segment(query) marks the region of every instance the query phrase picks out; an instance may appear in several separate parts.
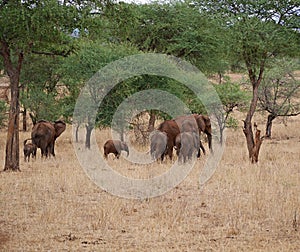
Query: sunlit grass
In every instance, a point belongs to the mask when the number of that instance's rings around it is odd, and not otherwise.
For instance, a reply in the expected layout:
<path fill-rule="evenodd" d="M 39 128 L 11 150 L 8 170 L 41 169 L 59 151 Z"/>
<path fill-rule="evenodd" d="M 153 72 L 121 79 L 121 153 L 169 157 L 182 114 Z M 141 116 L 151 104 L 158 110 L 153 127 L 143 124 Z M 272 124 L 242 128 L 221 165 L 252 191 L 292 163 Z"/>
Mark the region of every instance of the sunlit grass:
<path fill-rule="evenodd" d="M 289 119 L 286 127 L 280 120 L 274 122 L 273 139 L 264 141 L 262 146 L 258 164 L 251 165 L 247 157 L 247 151 L 244 136 L 241 129 L 227 131 L 227 140 L 224 155 L 214 175 L 204 186 L 199 189 L 199 176 L 207 157 L 202 157 L 185 180 L 174 189 L 162 196 L 143 200 L 124 199 L 111 195 L 95 185 L 86 175 L 77 160 L 73 147 L 70 126 L 56 142 L 56 159 L 41 160 L 39 152 L 36 161 L 25 163 L 21 155 L 21 172 L 0 172 L 0 251 L 84 251 L 173 251 L 300 251 L 300 229 L 299 225 L 300 213 L 300 154 L 300 133 L 299 129 L 300 117 Z M 136 178 L 147 178 L 159 175 L 170 168 L 171 162 L 150 164 L 146 166 L 130 164 L 123 156 L 118 161 L 111 156 L 108 161 L 112 167 L 125 176 Z M 97 131 L 97 139 L 101 155 L 103 143 L 110 137 L 108 130 Z M 4 165 L 4 159 L 6 132 L 1 130 L 0 143 L 1 147 L 0 158 Z M 29 136 L 29 132 L 20 132 L 21 141 Z M 263 129 L 263 117 L 258 119 L 259 127 Z M 146 151 L 147 147 L 140 148 Z"/>

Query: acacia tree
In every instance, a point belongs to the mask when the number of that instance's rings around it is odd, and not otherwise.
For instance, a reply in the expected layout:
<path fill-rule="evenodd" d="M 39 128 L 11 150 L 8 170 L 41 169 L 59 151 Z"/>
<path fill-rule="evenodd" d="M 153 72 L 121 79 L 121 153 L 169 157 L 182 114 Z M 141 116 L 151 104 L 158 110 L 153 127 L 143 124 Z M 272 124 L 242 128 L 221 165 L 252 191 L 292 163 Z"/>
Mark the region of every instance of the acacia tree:
<path fill-rule="evenodd" d="M 223 105 L 222 107 L 223 113 L 221 113 L 221 111 L 215 113 L 215 114 L 217 118 L 217 122 L 219 127 L 220 135 L 220 141 L 221 145 L 223 143 L 223 139 L 224 131 L 231 114 L 235 108 L 242 108 L 247 104 L 249 100 L 249 96 L 247 92 L 241 89 L 240 85 L 236 83 L 232 83 L 228 80 L 227 82 L 216 85 L 215 86 L 217 92 Z M 223 115 L 224 112 L 224 117 Z"/>
<path fill-rule="evenodd" d="M 244 127 L 243 131 L 246 139 L 249 157 L 256 162 L 259 158 L 252 155 L 258 155 L 255 146 L 255 141 L 252 126 L 252 119 L 257 106 L 258 100 L 259 87 L 261 83 L 266 69 L 269 63 L 275 59 L 287 56 L 294 56 L 299 54 L 299 11 L 300 1 L 289 1 L 241 0 L 209 0 L 198 2 L 203 11 L 208 11 L 212 13 L 222 21 L 227 29 L 229 36 L 225 36 L 231 46 L 231 52 L 233 57 L 241 62 L 245 65 L 252 88 L 252 97 L 249 108 L 244 123 Z"/>
<path fill-rule="evenodd" d="M 23 108 L 23 120 L 26 115 L 24 112 L 29 111 L 33 124 L 42 119 L 52 121 L 57 120 L 62 114 L 62 109 L 63 107 L 60 103 L 61 97 L 57 94 L 60 88 L 60 96 L 62 96 L 63 87 L 59 86 L 60 76 L 58 75 L 56 70 L 61 63 L 61 57 L 57 56 L 32 55 L 27 55 L 27 59 L 24 59 L 21 76 L 20 78 L 21 86 L 20 100 Z"/>
<path fill-rule="evenodd" d="M 117 44 L 105 43 L 104 37 L 103 40 L 95 40 L 95 41 L 83 39 L 79 41 L 80 48 L 77 53 L 65 59 L 59 70 L 62 80 L 68 89 L 70 95 L 64 99 L 68 104 L 69 102 L 71 108 L 68 112 L 73 112 L 75 104 L 81 88 L 89 83 L 88 81 L 101 69 L 108 64 L 114 61 L 129 55 L 139 53 L 134 47 L 124 44 Z M 85 143 L 87 148 L 90 148 L 90 136 L 95 126 L 104 127 L 110 126 L 113 115 L 117 107 L 133 88 L 129 84 L 127 81 L 120 84 L 121 89 L 117 90 L 113 89 L 111 93 L 110 91 L 102 102 L 96 118 L 96 123 L 92 118 L 94 117 L 94 113 L 98 108 L 90 107 L 85 103 L 84 99 L 81 101 L 82 107 L 76 111 L 76 115 L 72 121 L 78 125 L 84 124 L 86 129 L 86 134 Z M 98 106 L 97 100 L 99 100 L 98 96 L 97 85 L 90 85 L 88 97 L 95 101 L 95 106 Z M 72 114 L 66 114 L 66 116 L 72 116 Z M 74 120 L 76 118 L 76 123 Z"/>
<path fill-rule="evenodd" d="M 6 152 L 4 170 L 11 170 L 16 171 L 20 170 L 19 163 L 19 111 L 20 75 L 24 58 L 31 53 L 47 55 L 56 55 L 67 56 L 73 49 L 69 33 L 73 28 L 69 29 L 71 24 L 72 19 L 74 22 L 75 8 L 69 5 L 62 5 L 61 1 L 49 0 L 51 1 L 25 1 L 14 0 L 10 1 L 3 1 L 0 5 L 0 54 L 3 61 L 3 66 L 9 77 L 10 82 L 11 96 L 12 97 L 9 110 L 8 129 L 6 144 Z"/>
<path fill-rule="evenodd" d="M 294 74 L 294 70 L 296 70 L 295 61 L 288 60 L 282 59 L 284 60 L 277 60 L 274 65 L 274 67 L 267 71 L 264 77 L 261 85 L 259 89 L 259 104 L 262 109 L 268 112 L 266 127 L 266 131 L 265 135 L 267 138 L 271 138 L 272 123 L 274 119 L 280 116 L 285 117 L 296 116 L 300 114 L 300 104 L 299 99 L 300 85 L 300 81 L 295 78 Z"/>
<path fill-rule="evenodd" d="M 169 54 L 182 58 L 189 61 L 203 71 L 207 73 L 218 72 L 222 72 L 226 63 L 225 51 L 224 43 L 221 43 L 222 32 L 223 28 L 209 16 L 199 12 L 198 8 L 182 1 L 170 1 L 172 2 L 162 3 L 155 2 L 145 5 L 131 4 L 120 2 L 110 6 L 106 13 L 109 20 L 110 40 L 125 43 L 129 43 L 144 52 L 153 52 Z M 179 85 L 173 83 L 168 86 L 166 80 L 159 76 L 154 77 L 144 76 L 138 80 L 138 90 L 143 90 L 149 88 L 163 89 L 169 92 L 171 91 L 181 99 L 188 103 L 195 98 L 189 92 Z M 149 118 L 148 131 L 153 131 L 156 118 L 161 115 L 161 111 L 148 109 Z M 191 110 L 195 112 L 203 111 L 203 105 L 196 108 L 192 105 Z"/>

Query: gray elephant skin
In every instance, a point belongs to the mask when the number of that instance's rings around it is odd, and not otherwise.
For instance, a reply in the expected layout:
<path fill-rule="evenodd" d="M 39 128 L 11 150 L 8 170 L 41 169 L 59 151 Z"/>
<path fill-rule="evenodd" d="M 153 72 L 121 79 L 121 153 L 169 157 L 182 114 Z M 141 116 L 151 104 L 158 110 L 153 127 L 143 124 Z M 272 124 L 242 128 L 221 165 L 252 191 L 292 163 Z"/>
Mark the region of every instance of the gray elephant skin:
<path fill-rule="evenodd" d="M 192 159 L 195 153 L 198 152 L 200 143 L 199 140 L 199 136 L 194 132 L 184 132 L 177 135 L 175 141 L 178 158 L 178 162 L 180 163 L 184 163 Z"/>
<path fill-rule="evenodd" d="M 42 157 L 46 157 L 51 156 L 49 155 L 55 156 L 54 146 L 55 144 L 56 139 L 64 132 L 66 128 L 66 124 L 62 121 L 61 120 L 53 122 L 43 120 L 39 120 L 34 126 L 32 130 L 31 137 L 33 145 L 34 143 L 39 149 L 40 147 L 41 151 Z"/>
<path fill-rule="evenodd" d="M 157 160 L 160 159 L 161 161 L 161 163 L 164 159 L 165 154 L 167 150 L 167 134 L 164 132 L 160 132 L 162 131 L 155 130 L 150 136 L 150 153 L 153 160 Z"/>
<path fill-rule="evenodd" d="M 103 147 L 104 151 L 104 156 L 107 160 L 108 155 L 111 153 L 113 153 L 118 160 L 120 156 L 121 155 L 121 151 L 123 151 L 127 152 L 127 156 L 129 155 L 129 151 L 128 147 L 126 143 L 119 140 L 107 140 L 104 145 Z"/>

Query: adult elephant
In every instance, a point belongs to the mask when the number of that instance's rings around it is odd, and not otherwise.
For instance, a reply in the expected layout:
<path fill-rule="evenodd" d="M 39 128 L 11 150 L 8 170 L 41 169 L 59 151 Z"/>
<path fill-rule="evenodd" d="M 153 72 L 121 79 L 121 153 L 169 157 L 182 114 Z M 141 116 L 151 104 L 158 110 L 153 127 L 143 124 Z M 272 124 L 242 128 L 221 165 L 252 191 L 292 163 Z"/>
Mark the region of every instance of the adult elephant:
<path fill-rule="evenodd" d="M 42 158 L 44 156 L 49 157 L 47 156 L 51 155 L 55 156 L 54 147 L 56 139 L 64 132 L 66 128 L 66 124 L 62 121 L 61 120 L 53 122 L 46 121 L 44 120 L 39 120 L 34 126 L 32 130 L 31 137 L 33 145 L 34 144 L 39 148 L 41 149 Z"/>
<path fill-rule="evenodd" d="M 173 151 L 173 147 L 175 146 L 175 142 L 176 136 L 182 132 L 186 131 L 193 131 L 193 129 L 198 129 L 199 135 L 203 132 L 207 135 L 209 148 L 212 153 L 212 131 L 210 118 L 208 116 L 199 114 L 193 114 L 191 115 L 181 116 L 171 120 L 167 120 L 163 122 L 159 125 L 158 130 L 159 130 L 166 133 L 168 137 L 167 147 L 168 147 L 167 153 L 170 158 L 171 159 L 172 159 Z M 187 125 L 183 127 L 191 127 L 190 130 L 186 129 L 188 128 L 183 129 L 182 125 L 186 125 L 185 124 Z"/>
<path fill-rule="evenodd" d="M 165 120 L 165 121 L 161 123 L 157 129 L 162 132 L 165 132 L 167 135 L 167 155 L 168 155 L 170 159 L 172 159 L 173 153 L 173 148 L 175 145 L 175 139 L 178 134 L 180 134 L 180 130 L 177 124 L 174 120 Z"/>
<path fill-rule="evenodd" d="M 160 132 L 162 131 L 155 130 L 150 136 L 150 153 L 153 160 L 158 160 L 160 157 L 161 162 L 163 161 L 167 148 L 167 134 L 164 132 Z"/>

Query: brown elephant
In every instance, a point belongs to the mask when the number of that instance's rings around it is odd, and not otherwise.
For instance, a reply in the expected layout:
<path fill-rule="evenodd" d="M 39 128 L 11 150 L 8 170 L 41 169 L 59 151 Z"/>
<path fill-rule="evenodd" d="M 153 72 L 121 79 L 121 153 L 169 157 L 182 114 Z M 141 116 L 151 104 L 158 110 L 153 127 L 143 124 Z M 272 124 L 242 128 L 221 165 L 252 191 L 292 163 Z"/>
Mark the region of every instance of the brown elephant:
<path fill-rule="evenodd" d="M 167 120 L 163 122 L 159 125 L 158 130 L 163 131 L 161 132 L 166 132 L 168 137 L 168 156 L 172 159 L 173 152 L 173 148 L 175 145 L 175 139 L 178 134 L 185 131 L 193 131 L 198 128 L 199 136 L 201 132 L 204 132 L 207 136 L 208 140 L 208 144 L 211 151 L 212 153 L 212 134 L 211 123 L 209 117 L 204 115 L 194 114 L 192 115 L 181 116 L 171 120 Z M 182 128 L 183 124 L 184 125 L 185 129 Z M 187 128 L 190 127 L 189 129 Z"/>
<path fill-rule="evenodd" d="M 129 155 L 129 151 L 128 147 L 126 143 L 119 140 L 107 140 L 104 145 L 103 147 L 104 149 L 104 156 L 107 160 L 108 154 L 113 153 L 118 160 L 119 158 L 122 150 L 127 152 L 127 156 Z"/>
<path fill-rule="evenodd" d="M 55 142 L 56 139 L 64 132 L 66 128 L 66 124 L 62 121 L 61 120 L 53 122 L 46 121 L 44 120 L 39 120 L 34 126 L 31 133 L 32 143 L 36 145 L 37 147 L 41 149 L 41 152 L 42 156 L 49 157 L 47 156 L 51 155 L 55 156 L 54 148 Z"/>
<path fill-rule="evenodd" d="M 31 139 L 27 139 L 25 140 L 24 141 L 23 151 L 24 155 L 24 159 L 25 163 L 27 160 L 29 163 L 30 159 L 30 155 L 32 158 L 36 158 L 37 146 L 35 144 L 31 143 L 27 143 L 28 140 L 32 140 Z"/>
<path fill-rule="evenodd" d="M 155 130 L 150 136 L 150 153 L 153 160 L 158 160 L 160 157 L 161 163 L 164 159 L 164 157 L 167 150 L 167 134 L 164 132 L 160 132 L 162 131 Z"/>

